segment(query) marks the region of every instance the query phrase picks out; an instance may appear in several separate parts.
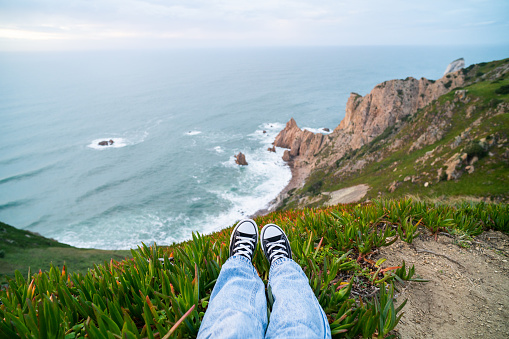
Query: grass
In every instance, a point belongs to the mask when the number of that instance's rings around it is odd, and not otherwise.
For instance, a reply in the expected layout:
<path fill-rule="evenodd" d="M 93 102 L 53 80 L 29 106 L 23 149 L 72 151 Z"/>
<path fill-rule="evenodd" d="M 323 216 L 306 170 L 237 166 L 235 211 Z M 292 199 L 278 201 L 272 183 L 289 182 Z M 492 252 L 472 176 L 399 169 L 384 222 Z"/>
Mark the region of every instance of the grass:
<path fill-rule="evenodd" d="M 95 264 L 103 263 L 112 259 L 121 260 L 127 257 L 132 257 L 131 252 L 127 250 L 121 251 L 108 250 L 86 249 L 76 248 L 41 236 L 37 234 L 17 229 L 4 223 L 0 223 L 0 249 L 5 254 L 0 259 L 0 283 L 4 282 L 7 276 L 14 277 L 15 269 L 26 273 L 30 268 L 33 273 L 40 270 L 47 271 L 53 265 L 61 267 L 65 264 L 68 269 L 78 273 L 85 273 Z"/>
<path fill-rule="evenodd" d="M 0 292 L 0 337 L 13 338 L 38 337 L 83 338 L 194 338 L 197 334 L 221 267 L 227 259 L 230 228 L 207 236 L 193 234 L 193 240 L 164 248 L 142 246 L 132 252 L 133 258 L 96 265 L 85 274 L 73 272 L 67 267 L 59 268 L 52 265 L 49 270 L 35 273 L 17 271 L 14 278 Z M 374 258 L 375 249 L 400 241 L 410 242 L 422 232 L 433 234 L 448 232 L 474 237 L 486 229 L 497 229 L 509 233 L 509 207 L 503 204 L 463 204 L 451 205 L 406 199 L 397 201 L 381 200 L 369 204 L 343 205 L 324 208 L 280 211 L 256 218 L 257 224 L 275 223 L 281 226 L 289 236 L 294 260 L 301 265 L 319 302 L 326 313 L 334 338 L 389 338 L 401 318 L 405 301 L 395 308 L 395 288 L 406 280 L 421 281 L 414 276 L 415 267 L 405 267 L 404 261 L 397 267 L 384 267 L 384 258 Z M 258 248 L 252 261 L 264 283 L 268 281 L 269 265 Z"/>

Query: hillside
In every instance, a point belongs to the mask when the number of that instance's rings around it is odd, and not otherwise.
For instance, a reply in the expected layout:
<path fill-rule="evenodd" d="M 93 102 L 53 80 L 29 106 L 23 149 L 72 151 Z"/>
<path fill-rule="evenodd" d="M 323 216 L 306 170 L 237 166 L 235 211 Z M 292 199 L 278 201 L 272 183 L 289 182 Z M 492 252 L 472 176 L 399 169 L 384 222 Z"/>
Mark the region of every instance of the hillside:
<path fill-rule="evenodd" d="M 52 264 L 61 267 L 65 264 L 68 269 L 74 272 L 80 273 L 84 273 L 95 264 L 99 264 L 108 261 L 112 258 L 116 260 L 121 260 L 127 257 L 132 257 L 130 251 L 119 251 L 76 248 L 44 237 L 38 234 L 18 229 L 9 225 L 0 222 L 0 284 L 4 283 L 7 276 L 13 277 L 16 269 L 26 274 L 30 268 L 32 272 L 45 271 L 49 270 Z"/>
<path fill-rule="evenodd" d="M 467 196 L 471 199 L 509 202 L 509 59 L 486 63 L 481 63 L 446 75 L 437 81 L 411 78 L 388 81 L 378 85 L 365 98 L 353 92 L 347 104 L 345 120 L 328 136 L 299 130 L 293 118 L 275 140 L 275 146 L 291 148 L 284 153 L 295 171 L 307 179 L 295 184 L 280 197 L 280 207 L 293 207 L 316 206 L 327 203 L 334 191 L 361 184 L 370 186 L 364 199 L 385 197 L 396 198 L 408 195 L 433 198 L 450 198 Z"/>

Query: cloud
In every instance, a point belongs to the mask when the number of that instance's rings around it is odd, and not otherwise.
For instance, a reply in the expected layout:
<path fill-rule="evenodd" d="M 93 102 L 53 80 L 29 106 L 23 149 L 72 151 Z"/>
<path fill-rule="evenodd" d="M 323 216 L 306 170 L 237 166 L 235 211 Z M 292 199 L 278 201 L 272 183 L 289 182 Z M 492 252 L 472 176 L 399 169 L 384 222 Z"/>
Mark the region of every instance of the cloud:
<path fill-rule="evenodd" d="M 329 45 L 362 44 L 448 44 L 450 39 L 443 35 L 444 30 L 455 35 L 456 43 L 480 43 L 490 41 L 509 44 L 509 37 L 494 29 L 489 31 L 490 27 L 508 21 L 509 5 L 504 1 L 488 0 L 484 1 L 464 0 L 415 2 L 391 0 L 382 1 L 366 0 L 349 1 L 341 0 L 257 0 L 67 0 L 18 0 L 14 1 L 0 0 L 0 50 L 22 45 L 30 50 L 30 41 L 52 41 L 48 48 L 57 48 L 59 40 L 66 43 L 59 48 L 69 48 L 72 40 L 82 48 L 96 48 L 98 41 L 111 41 L 113 46 L 135 48 L 138 43 L 142 46 L 202 46 L 303 45 L 324 44 Z M 468 40 L 476 29 L 483 30 L 476 34 L 477 41 Z M 45 44 L 37 43 L 38 49 Z"/>

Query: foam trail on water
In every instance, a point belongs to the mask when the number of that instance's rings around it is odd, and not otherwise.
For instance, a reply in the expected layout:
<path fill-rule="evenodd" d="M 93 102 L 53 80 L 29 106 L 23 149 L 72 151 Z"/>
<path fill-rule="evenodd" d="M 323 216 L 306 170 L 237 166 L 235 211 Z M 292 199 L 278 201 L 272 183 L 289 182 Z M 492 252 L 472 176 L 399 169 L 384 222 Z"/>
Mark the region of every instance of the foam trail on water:
<path fill-rule="evenodd" d="M 236 169 L 242 172 L 238 182 L 234 184 L 234 190 L 226 191 L 209 191 L 218 197 L 218 199 L 229 202 L 230 208 L 225 212 L 210 218 L 207 222 L 200 225 L 202 232 L 206 233 L 210 233 L 232 225 L 236 221 L 251 215 L 262 209 L 267 208 L 271 201 L 281 192 L 291 179 L 291 171 L 287 164 L 282 159 L 284 150 L 280 148 L 275 152 L 270 152 L 266 149 L 271 146 L 275 137 L 285 125 L 280 123 L 266 123 L 259 126 L 261 128 L 247 136 L 252 139 L 256 140 L 260 143 L 261 147 L 251 150 L 242 150 L 245 155 L 248 162 L 248 166 L 239 167 L 235 162 L 234 158 L 230 157 L 228 161 L 223 162 L 223 166 L 230 169 Z"/>
<path fill-rule="evenodd" d="M 303 127 L 302 130 L 307 130 L 311 132 L 316 134 L 317 133 L 328 134 L 332 133 L 332 130 L 329 130 L 328 132 L 323 128 L 319 128 Z"/>

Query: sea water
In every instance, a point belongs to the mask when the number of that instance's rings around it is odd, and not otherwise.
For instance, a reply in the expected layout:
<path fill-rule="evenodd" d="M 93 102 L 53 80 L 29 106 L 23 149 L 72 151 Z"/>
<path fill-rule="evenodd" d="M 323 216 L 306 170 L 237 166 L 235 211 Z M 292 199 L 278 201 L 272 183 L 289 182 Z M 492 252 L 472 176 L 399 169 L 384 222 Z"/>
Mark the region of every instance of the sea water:
<path fill-rule="evenodd" d="M 467 64 L 509 57 L 509 46 L 461 47 L 344 47 L 205 49 L 153 51 L 0 53 L 0 220 L 19 228 L 36 232 L 74 246 L 113 249 L 133 248 L 143 242 L 165 245 L 188 239 L 194 231 L 208 233 L 227 227 L 267 206 L 291 179 L 290 169 L 282 160 L 282 148 L 275 153 L 267 151 L 277 134 L 292 116 L 300 127 L 319 132 L 325 128 L 334 129 L 344 117 L 345 105 L 351 91 L 365 96 L 378 82 L 398 78 L 415 77 L 440 78 L 449 62 L 463 56 Z M 233 155 L 239 152 L 245 153 L 248 166 L 236 166 Z M 112 139 L 113 145 L 99 146 L 99 141 Z"/>

